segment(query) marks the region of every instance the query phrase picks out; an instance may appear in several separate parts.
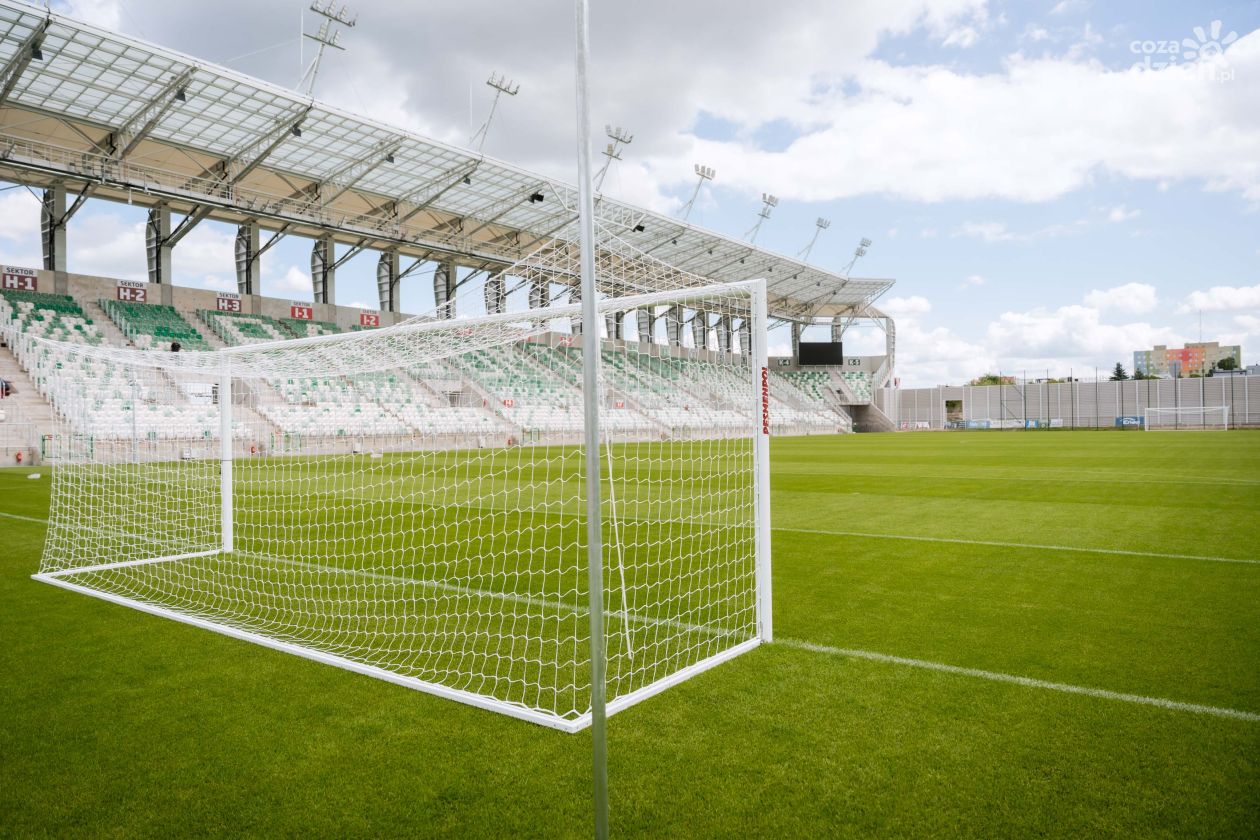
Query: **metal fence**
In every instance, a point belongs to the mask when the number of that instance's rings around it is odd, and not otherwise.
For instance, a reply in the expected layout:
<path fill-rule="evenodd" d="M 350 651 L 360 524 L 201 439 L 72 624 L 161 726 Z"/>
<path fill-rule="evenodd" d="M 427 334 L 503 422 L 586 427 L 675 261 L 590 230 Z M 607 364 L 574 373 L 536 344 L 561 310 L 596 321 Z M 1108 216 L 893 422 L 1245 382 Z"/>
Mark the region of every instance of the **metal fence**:
<path fill-rule="evenodd" d="M 1215 376 L 1172 380 L 1079 381 L 1057 383 L 1031 380 L 986 386 L 943 386 L 913 389 L 884 389 L 876 394 L 876 403 L 904 430 L 926 429 L 1093 428 L 1140 427 L 1146 408 L 1229 407 L 1229 427 L 1260 427 L 1260 376 Z"/>

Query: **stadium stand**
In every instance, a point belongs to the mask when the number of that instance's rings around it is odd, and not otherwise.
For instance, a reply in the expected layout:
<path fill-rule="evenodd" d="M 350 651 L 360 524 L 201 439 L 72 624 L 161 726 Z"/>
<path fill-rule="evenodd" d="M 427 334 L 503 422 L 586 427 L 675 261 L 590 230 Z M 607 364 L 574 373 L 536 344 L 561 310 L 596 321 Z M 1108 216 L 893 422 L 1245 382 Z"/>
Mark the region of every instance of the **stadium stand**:
<path fill-rule="evenodd" d="M 0 318 L 15 325 L 19 331 L 45 338 L 69 342 L 96 345 L 102 342 L 100 330 L 84 312 L 78 303 L 70 296 L 21 291 L 5 290 L 0 293 Z"/>
<path fill-rule="evenodd" d="M 509 440 L 543 440 L 543 434 L 577 436 L 583 427 L 581 352 L 559 336 L 549 335 L 516 346 L 488 348 L 351 380 L 338 377 L 270 381 L 254 385 L 252 417 L 239 417 L 235 434 L 244 435 L 248 420 L 261 421 L 278 436 L 318 436 L 332 439 L 395 438 L 438 435 L 495 446 Z M 135 433 L 152 439 L 209 439 L 218 436 L 218 414 L 208 383 L 203 393 L 172 393 L 173 385 L 158 374 L 143 382 L 132 382 L 108 362 L 75 360 L 56 348 L 17 341 L 10 346 L 40 395 L 61 415 L 78 417 L 79 430 L 100 440 L 126 440 Z M 177 340 L 187 350 L 209 350 L 211 341 L 239 345 L 343 332 L 333 321 L 307 321 L 198 308 L 186 318 L 174 306 L 100 299 L 95 302 L 114 325 L 94 325 L 79 302 L 69 296 L 4 290 L 0 295 L 0 321 L 19 336 L 25 334 L 89 344 L 125 342 L 140 348 L 160 350 Z M 642 439 L 746 428 L 749 415 L 736 404 L 748 386 L 733 368 L 708 360 L 673 355 L 663 347 L 647 352 L 606 348 L 603 355 L 606 398 L 601 422 L 609 433 Z M 851 421 L 832 388 L 842 375 L 845 385 L 869 399 L 869 375 L 816 371 L 793 371 L 771 375 L 770 420 L 775 433 L 832 432 L 851 428 Z M 208 331 L 204 336 L 191 319 L 203 321 Z"/>
<path fill-rule="evenodd" d="M 334 335 L 343 331 L 334 323 L 325 321 L 303 320 L 288 318 L 283 318 L 278 321 L 287 332 L 296 338 L 312 337 L 323 335 Z"/>
<path fill-rule="evenodd" d="M 97 302 L 103 311 L 112 319 L 129 341 L 137 348 L 168 350 L 172 342 L 178 341 L 184 350 L 211 350 L 210 346 L 193 325 L 189 323 L 171 306 L 102 299 Z"/>
<path fill-rule="evenodd" d="M 870 374 L 863 372 L 855 372 L 845 371 L 841 373 L 842 381 L 849 387 L 857 401 L 863 403 L 870 403 L 872 396 L 872 378 Z"/>
<path fill-rule="evenodd" d="M 295 336 L 278 321 L 267 316 L 201 309 L 196 312 L 202 320 L 229 346 L 235 346 L 265 342 L 287 340 Z"/>

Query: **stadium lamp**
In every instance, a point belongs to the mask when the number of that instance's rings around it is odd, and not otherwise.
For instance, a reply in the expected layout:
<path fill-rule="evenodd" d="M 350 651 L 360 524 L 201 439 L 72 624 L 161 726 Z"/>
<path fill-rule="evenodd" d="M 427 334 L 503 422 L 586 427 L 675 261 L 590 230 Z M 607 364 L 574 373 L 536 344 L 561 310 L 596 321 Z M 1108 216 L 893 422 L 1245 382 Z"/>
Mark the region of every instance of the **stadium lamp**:
<path fill-rule="evenodd" d="M 544 201 L 545 197 L 543 193 L 539 192 L 535 192 L 530 195 L 529 199 L 530 203 L 540 203 Z"/>
<path fill-rule="evenodd" d="M 831 224 L 829 220 L 819 217 L 816 221 L 816 225 L 815 230 L 811 239 L 805 248 L 800 252 L 798 252 L 798 257 L 803 261 L 807 262 L 810 254 L 818 238 L 822 231 L 828 229 Z"/>
<path fill-rule="evenodd" d="M 186 88 L 182 86 L 176 90 L 174 97 L 175 101 L 182 102 L 186 102 Z"/>
<path fill-rule="evenodd" d="M 706 180 L 714 180 L 716 173 L 715 169 L 711 167 L 695 164 L 694 170 L 699 179 L 691 197 L 683 209 L 682 218 L 684 222 L 688 219 L 691 211 Z"/>
<path fill-rule="evenodd" d="M 476 149 L 479 153 L 483 147 L 495 114 L 500 97 L 504 95 L 513 97 L 519 93 L 520 85 L 510 80 L 503 74 L 492 74 L 485 83 L 495 91 L 490 110 L 485 122 L 472 136 L 469 142 L 470 147 L 476 143 Z"/>
<path fill-rule="evenodd" d="M 620 126 L 606 125 L 605 132 L 611 141 L 604 152 L 606 160 L 594 179 L 594 187 L 596 191 L 600 191 L 604 179 L 613 161 L 621 159 L 620 148 L 630 144 L 633 140 L 633 136 Z"/>
<path fill-rule="evenodd" d="M 44 58 L 40 44 L 33 44 L 31 47 L 31 60 L 42 61 Z"/>
<path fill-rule="evenodd" d="M 758 220 L 746 235 L 748 237 L 750 244 L 755 243 L 756 238 L 763 223 L 770 217 L 772 209 L 777 206 L 779 200 L 775 195 L 767 193 L 762 193 L 762 207 L 758 214 Z"/>

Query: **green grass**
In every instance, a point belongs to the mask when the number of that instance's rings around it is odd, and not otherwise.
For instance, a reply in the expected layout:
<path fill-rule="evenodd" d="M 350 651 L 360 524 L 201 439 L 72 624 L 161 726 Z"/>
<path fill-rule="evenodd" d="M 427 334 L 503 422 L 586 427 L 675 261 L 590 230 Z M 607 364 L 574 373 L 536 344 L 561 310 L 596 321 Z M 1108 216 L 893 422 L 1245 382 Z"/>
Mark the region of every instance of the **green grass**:
<path fill-rule="evenodd" d="M 800 649 L 787 640 L 894 655 L 1056 682 L 1260 714 L 1260 565 L 1153 556 L 1141 552 L 1260 560 L 1260 435 L 1245 432 L 1157 434 L 1076 432 L 877 435 L 773 441 L 775 633 L 786 643 L 766 646 L 616 715 L 610 722 L 612 826 L 619 836 L 992 836 L 1097 835 L 1254 837 L 1260 834 L 1260 722 L 1190 713 Z M 423 836 L 584 836 L 589 834 L 589 734 L 565 735 L 32 582 L 46 532 L 42 523 L 0 516 L 5 539 L 0 559 L 0 834 Z M 28 482 L 25 469 L 0 471 L 0 512 L 40 520 L 47 516 L 49 478 Z M 885 538 L 895 535 L 1072 548 L 1080 551 Z"/>

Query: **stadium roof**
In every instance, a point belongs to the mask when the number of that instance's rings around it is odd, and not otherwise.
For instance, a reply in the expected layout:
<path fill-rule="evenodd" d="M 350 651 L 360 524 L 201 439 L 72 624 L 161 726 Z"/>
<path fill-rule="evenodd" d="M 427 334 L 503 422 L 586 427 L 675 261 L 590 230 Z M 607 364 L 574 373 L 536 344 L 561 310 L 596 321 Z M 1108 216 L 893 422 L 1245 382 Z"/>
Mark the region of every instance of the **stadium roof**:
<path fill-rule="evenodd" d="M 12 0 L 0 2 L 0 176 L 35 185 L 60 181 L 95 196 L 151 205 L 161 202 L 192 217 L 234 222 L 255 218 L 271 229 L 305 236 L 332 235 L 355 248 L 392 248 L 423 259 L 452 254 L 464 265 L 507 266 L 549 239 L 576 240 L 577 187 L 485 156 L 341 110 L 302 95 L 197 59 Z M 597 201 L 597 221 L 603 230 L 679 269 L 724 283 L 763 276 L 768 280 L 772 315 L 805 319 L 856 313 L 892 286 L 892 280 L 848 278 L 602 195 Z"/>

